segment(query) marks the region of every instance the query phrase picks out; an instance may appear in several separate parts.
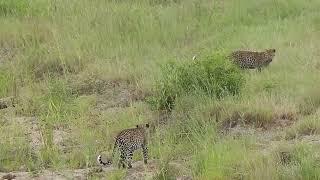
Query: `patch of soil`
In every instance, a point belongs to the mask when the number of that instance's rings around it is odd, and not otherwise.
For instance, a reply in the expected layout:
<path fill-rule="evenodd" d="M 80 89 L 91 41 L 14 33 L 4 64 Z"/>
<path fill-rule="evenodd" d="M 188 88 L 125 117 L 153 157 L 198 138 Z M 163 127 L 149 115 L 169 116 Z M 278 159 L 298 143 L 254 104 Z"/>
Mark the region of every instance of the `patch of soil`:
<path fill-rule="evenodd" d="M 125 178 L 127 180 L 132 180 L 149 179 L 153 179 L 154 176 L 156 176 L 159 169 L 159 165 L 158 162 L 154 161 L 149 161 L 147 165 L 143 165 L 145 164 L 141 161 L 134 163 L 132 169 L 129 169 Z"/>
<path fill-rule="evenodd" d="M 51 179 L 60 180 L 64 180 L 71 179 L 67 177 L 62 173 L 45 170 L 40 173 L 35 175 L 30 172 L 14 172 L 8 173 L 16 177 L 13 179 L 20 180 L 44 180 Z M 1 173 L 0 172 L 0 176 L 7 176 L 7 174 Z M 81 176 L 84 177 L 79 179 L 86 179 L 85 176 Z M 75 177 L 71 178 L 72 179 Z"/>
<path fill-rule="evenodd" d="M 101 110 L 105 110 L 110 108 L 119 107 L 127 107 L 134 102 L 139 101 L 143 101 L 150 94 L 141 90 L 137 89 L 131 85 L 127 84 L 120 84 L 110 89 L 106 89 L 103 94 L 99 95 L 98 94 L 97 103 L 97 108 Z"/>
<path fill-rule="evenodd" d="M 2 98 L 0 100 L 0 109 L 4 109 L 12 106 L 14 107 L 13 100 L 14 99 L 11 95 L 10 97 Z"/>
<path fill-rule="evenodd" d="M 106 80 L 93 76 L 88 76 L 84 77 L 76 77 L 73 79 L 69 80 L 70 85 L 73 90 L 73 94 L 79 96 L 84 95 L 88 95 L 97 94 L 97 108 L 100 110 L 105 110 L 109 108 L 118 107 L 127 107 L 133 102 L 137 101 L 141 101 L 151 94 L 150 92 L 146 92 L 138 88 L 127 80 Z"/>
<path fill-rule="evenodd" d="M 29 140 L 31 147 L 34 152 L 39 152 L 40 148 L 44 145 L 42 135 L 39 127 L 38 120 L 34 117 L 17 117 L 12 120 L 15 121 L 25 126 L 27 129 L 26 135 L 29 136 Z"/>
<path fill-rule="evenodd" d="M 156 125 L 160 126 L 163 125 L 167 125 L 169 120 L 171 116 L 171 112 L 170 111 L 162 110 L 163 111 L 158 111 L 156 114 L 156 116 L 155 121 Z"/>
<path fill-rule="evenodd" d="M 88 179 L 87 177 L 92 173 L 96 173 L 98 172 L 94 169 L 96 168 L 88 168 L 86 169 L 64 170 L 62 171 L 52 171 L 46 170 L 42 171 L 37 174 L 33 174 L 32 172 L 18 172 L 4 173 L 0 173 L 0 177 L 16 177 L 13 179 L 20 180 L 42 180 L 53 179 L 58 180 L 79 179 Z M 104 171 L 108 172 L 110 172 L 115 168 L 110 168 Z"/>
<path fill-rule="evenodd" d="M 132 169 L 129 169 L 125 178 L 126 180 L 130 180 L 153 179 L 160 173 L 161 169 L 159 160 L 149 160 L 147 165 L 146 165 L 141 161 L 135 162 Z M 170 171 L 175 173 L 174 175 L 181 177 L 191 177 L 190 171 L 188 169 L 183 163 L 184 162 L 172 161 L 174 162 L 169 162 L 168 167 Z"/>
<path fill-rule="evenodd" d="M 11 180 L 16 178 L 16 176 L 12 174 L 9 173 L 9 174 L 4 175 L 3 174 L 2 179 Z"/>
<path fill-rule="evenodd" d="M 238 138 L 244 136 L 253 135 L 258 131 L 253 128 L 240 126 L 241 125 L 237 125 L 231 128 L 228 128 L 228 131 L 222 131 L 220 132 L 224 135 L 228 135 L 234 138 Z"/>
<path fill-rule="evenodd" d="M 70 136 L 71 138 L 71 132 L 70 134 L 69 130 L 61 129 L 62 128 L 58 129 L 54 129 L 53 132 L 53 144 L 59 148 L 63 153 L 67 153 L 70 149 L 70 147 L 69 146 L 73 144 L 71 141 Z"/>
<path fill-rule="evenodd" d="M 20 172 L 0 173 L 0 177 L 14 177 L 18 180 L 38 180 L 55 179 L 59 180 L 76 179 L 87 179 L 91 176 L 98 175 L 102 179 L 108 178 L 108 174 L 112 172 L 117 169 L 112 166 L 102 167 L 98 166 L 100 167 L 96 167 L 84 169 L 66 170 L 58 171 L 53 171 L 45 170 L 35 175 L 30 172 Z M 157 160 L 149 160 L 146 166 L 142 161 L 134 162 L 132 165 L 134 166 L 130 169 L 128 169 L 126 175 L 124 179 L 129 180 L 153 179 L 159 173 L 160 167 L 160 162 Z M 186 180 L 192 179 L 188 171 L 186 171 L 187 168 L 182 164 L 178 162 L 169 163 L 169 168 L 178 169 L 181 169 L 181 171 L 179 170 L 179 174 L 180 179 L 188 179 Z"/>
<path fill-rule="evenodd" d="M 78 96 L 84 95 L 99 94 L 103 94 L 106 89 L 114 87 L 118 84 L 117 83 L 115 80 L 115 82 L 107 81 L 93 76 L 79 77 L 77 76 L 72 79 L 69 80 L 69 83 L 73 91 L 73 94 L 80 95 Z"/>
<path fill-rule="evenodd" d="M 175 179 L 177 180 L 192 180 L 192 177 L 190 176 L 180 176 Z"/>
<path fill-rule="evenodd" d="M 220 132 L 220 136 L 222 136 L 222 138 L 226 136 L 228 136 L 234 139 L 240 139 L 244 137 L 253 137 L 256 139 L 257 143 L 258 146 L 262 145 L 264 147 L 262 148 L 266 148 L 264 146 L 271 143 L 271 142 L 275 142 L 280 141 L 283 137 L 282 131 L 276 130 L 277 129 L 265 131 L 261 128 L 256 128 L 248 126 L 244 127 L 240 125 L 238 125 L 234 127 L 227 130 L 228 131 L 222 130 Z"/>
<path fill-rule="evenodd" d="M 14 48 L 4 47 L 0 47 L 0 65 L 6 61 L 11 60 L 14 56 L 16 52 L 15 53 L 16 49 Z"/>
<path fill-rule="evenodd" d="M 303 142 L 309 143 L 312 144 L 319 144 L 320 146 L 320 135 L 304 135 L 306 136 L 301 136 L 299 139 Z"/>
<path fill-rule="evenodd" d="M 270 115 L 257 112 L 244 112 L 234 111 L 230 117 L 228 117 L 221 123 L 220 128 L 224 130 L 229 130 L 227 129 L 233 128 L 237 126 L 242 126 L 244 127 L 249 126 L 257 128 L 261 128 L 265 130 L 272 129 L 282 129 L 291 125 L 292 125 L 297 118 L 297 115 L 294 113 L 288 112 L 276 114 L 276 113 Z"/>

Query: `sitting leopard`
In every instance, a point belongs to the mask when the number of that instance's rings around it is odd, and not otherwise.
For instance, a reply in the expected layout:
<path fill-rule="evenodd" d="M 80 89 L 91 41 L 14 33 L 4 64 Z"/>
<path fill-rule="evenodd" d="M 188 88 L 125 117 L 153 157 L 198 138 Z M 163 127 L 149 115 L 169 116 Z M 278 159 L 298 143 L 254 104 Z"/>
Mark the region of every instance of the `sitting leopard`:
<path fill-rule="evenodd" d="M 253 69 L 257 68 L 259 72 L 261 71 L 262 67 L 265 67 L 269 65 L 269 63 L 271 63 L 275 55 L 276 50 L 274 49 L 268 49 L 262 52 L 244 51 L 233 51 L 229 57 L 233 62 L 241 68 L 246 69 Z"/>
<path fill-rule="evenodd" d="M 120 153 L 120 158 L 118 166 L 121 167 L 125 168 L 127 163 L 127 169 L 132 168 L 132 167 L 131 163 L 134 151 L 138 150 L 138 149 L 142 148 L 143 153 L 144 163 L 147 164 L 148 153 L 147 142 L 147 128 L 149 128 L 149 124 L 144 124 L 146 125 L 138 125 L 134 128 L 122 130 L 115 138 L 114 148 L 113 149 L 112 157 L 113 159 L 117 147 Z M 97 158 L 98 163 L 102 165 L 108 165 L 112 164 L 112 159 L 105 162 L 102 159 L 100 154 Z"/>

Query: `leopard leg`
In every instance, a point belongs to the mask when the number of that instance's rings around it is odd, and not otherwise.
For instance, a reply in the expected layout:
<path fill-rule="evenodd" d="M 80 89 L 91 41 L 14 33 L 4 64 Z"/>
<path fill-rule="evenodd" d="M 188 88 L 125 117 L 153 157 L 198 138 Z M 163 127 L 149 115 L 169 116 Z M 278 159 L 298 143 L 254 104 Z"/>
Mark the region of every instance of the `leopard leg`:
<path fill-rule="evenodd" d="M 132 164 L 131 164 L 133 156 L 133 151 L 131 150 L 129 151 L 128 152 L 126 157 L 127 161 L 127 165 L 128 169 L 132 168 Z"/>
<path fill-rule="evenodd" d="M 124 151 L 122 150 L 121 149 L 120 159 L 118 164 L 118 168 L 122 168 L 120 167 L 125 168 L 125 163 L 126 155 Z"/>
<path fill-rule="evenodd" d="M 142 147 L 144 162 L 144 164 L 147 164 L 148 154 L 148 149 L 146 144 L 143 144 Z"/>
<path fill-rule="evenodd" d="M 258 67 L 258 72 L 261 72 L 262 68 L 260 67 Z"/>

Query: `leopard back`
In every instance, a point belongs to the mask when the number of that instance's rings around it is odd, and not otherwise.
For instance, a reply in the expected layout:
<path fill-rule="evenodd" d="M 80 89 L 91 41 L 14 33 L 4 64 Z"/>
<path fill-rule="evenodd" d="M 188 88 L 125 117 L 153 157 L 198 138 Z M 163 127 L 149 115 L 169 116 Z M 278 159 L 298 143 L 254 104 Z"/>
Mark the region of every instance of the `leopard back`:
<path fill-rule="evenodd" d="M 235 51 L 231 53 L 231 56 L 230 56 L 234 63 L 238 65 L 240 68 L 249 69 L 253 69 L 258 68 L 260 71 L 261 67 L 268 66 L 272 61 L 275 55 L 275 49 L 269 49 L 263 52 L 245 51 Z"/>
<path fill-rule="evenodd" d="M 147 138 L 147 133 L 146 129 L 149 128 L 149 124 L 144 124 L 146 125 L 137 125 L 136 128 L 126 129 L 121 131 L 115 138 L 114 149 L 113 147 L 112 158 L 113 158 L 117 149 L 118 149 L 120 153 L 120 157 L 119 166 L 131 168 L 132 167 L 131 162 L 133 155 L 134 151 L 135 151 L 141 148 L 143 153 L 144 162 L 146 165 L 148 157 Z M 112 164 L 112 160 L 105 162 L 102 159 L 100 154 L 97 159 L 98 163 L 102 165 L 108 165 Z"/>
<path fill-rule="evenodd" d="M 115 141 L 120 151 L 121 150 L 126 150 L 126 149 L 135 151 L 136 150 L 142 147 L 143 144 L 146 143 L 146 129 L 140 126 L 135 127 L 137 128 L 126 129 L 122 131 L 116 136 Z"/>

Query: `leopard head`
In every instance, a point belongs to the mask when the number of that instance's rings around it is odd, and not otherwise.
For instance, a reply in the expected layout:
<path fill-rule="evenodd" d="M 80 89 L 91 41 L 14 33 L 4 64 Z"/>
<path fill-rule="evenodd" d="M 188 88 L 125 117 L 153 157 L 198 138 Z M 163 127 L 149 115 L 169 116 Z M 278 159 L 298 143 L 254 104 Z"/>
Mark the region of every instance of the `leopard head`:
<path fill-rule="evenodd" d="M 263 62 L 267 65 L 271 62 L 272 62 L 273 59 L 275 55 L 276 51 L 275 49 L 267 49 L 267 51 L 266 49 L 264 53 L 265 59 L 264 58 L 265 62 Z"/>
<path fill-rule="evenodd" d="M 267 56 L 272 59 L 275 55 L 276 51 L 275 49 L 267 49 L 265 52 L 266 56 Z"/>
<path fill-rule="evenodd" d="M 150 128 L 150 126 L 147 122 L 146 124 L 140 124 L 136 125 L 136 129 L 142 133 L 143 135 L 144 133 L 144 137 L 147 138 L 149 137 L 152 132 L 153 128 Z"/>
<path fill-rule="evenodd" d="M 149 124 L 147 122 L 146 124 L 142 124 L 136 125 L 136 128 L 149 128 Z"/>

